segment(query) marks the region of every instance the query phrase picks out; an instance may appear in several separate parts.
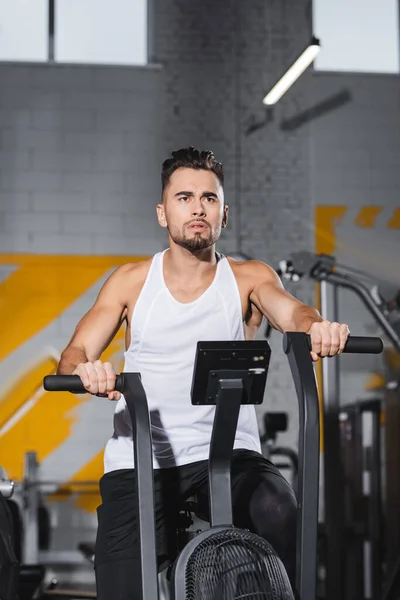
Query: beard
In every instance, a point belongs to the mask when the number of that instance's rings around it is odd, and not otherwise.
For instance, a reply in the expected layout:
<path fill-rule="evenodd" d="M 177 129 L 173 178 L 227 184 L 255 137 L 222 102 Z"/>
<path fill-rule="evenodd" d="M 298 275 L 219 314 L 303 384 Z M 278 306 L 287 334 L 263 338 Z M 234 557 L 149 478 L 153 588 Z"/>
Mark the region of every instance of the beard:
<path fill-rule="evenodd" d="M 202 251 L 214 245 L 220 236 L 221 228 L 219 227 L 215 230 L 208 226 L 206 230 L 195 232 L 197 231 L 190 232 L 190 236 L 186 236 L 185 229 L 182 232 L 172 227 L 168 227 L 169 234 L 174 242 L 178 245 L 193 253 Z"/>

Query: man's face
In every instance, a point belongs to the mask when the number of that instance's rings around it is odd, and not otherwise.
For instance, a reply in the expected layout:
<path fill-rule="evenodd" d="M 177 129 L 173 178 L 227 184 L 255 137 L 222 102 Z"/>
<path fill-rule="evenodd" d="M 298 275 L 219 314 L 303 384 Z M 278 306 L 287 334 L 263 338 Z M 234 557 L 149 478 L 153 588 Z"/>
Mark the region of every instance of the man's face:
<path fill-rule="evenodd" d="M 170 181 L 163 194 L 163 203 L 157 206 L 158 221 L 161 226 L 168 228 L 169 235 L 173 242 L 191 252 L 198 252 L 212 246 L 220 238 L 221 230 L 227 223 L 228 207 L 224 205 L 224 198 L 223 189 L 216 175 L 211 171 L 180 168 L 172 174 Z"/>

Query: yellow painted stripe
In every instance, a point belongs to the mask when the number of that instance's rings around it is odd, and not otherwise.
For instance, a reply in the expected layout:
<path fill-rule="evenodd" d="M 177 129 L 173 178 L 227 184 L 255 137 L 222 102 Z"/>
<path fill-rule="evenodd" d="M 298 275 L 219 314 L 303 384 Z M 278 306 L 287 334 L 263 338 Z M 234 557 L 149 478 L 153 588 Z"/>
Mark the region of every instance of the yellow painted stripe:
<path fill-rule="evenodd" d="M 99 257 L 78 257 L 30 256 L 18 257 L 14 255 L 2 255 L 0 262 L 4 264 L 18 264 L 19 268 L 8 276 L 0 285 L 0 321 L 2 325 L 0 336 L 0 360 L 5 357 L 46 326 L 58 316 L 90 287 L 96 283 L 111 267 L 118 265 L 117 257 L 109 257 L 102 262 Z M 18 318 L 9 318 L 13 315 L 18 315 Z"/>
<path fill-rule="evenodd" d="M 387 364 L 389 368 L 396 372 L 400 372 L 400 354 L 397 350 L 393 348 L 388 347 L 384 349 L 385 363 Z"/>
<path fill-rule="evenodd" d="M 83 401 L 80 396 L 67 393 L 56 393 L 44 392 L 26 414 L 17 423 L 0 438 L 0 450 L 1 462 L 12 479 L 22 479 L 24 456 L 27 451 L 36 450 L 40 463 L 71 434 L 72 427 L 76 420 L 74 409 Z"/>
<path fill-rule="evenodd" d="M 366 382 L 364 385 L 364 389 L 368 391 L 383 390 L 385 387 L 386 379 L 382 374 L 378 373 L 371 373 L 367 378 Z"/>
<path fill-rule="evenodd" d="M 361 208 L 354 221 L 354 223 L 360 227 L 365 228 L 371 228 L 374 226 L 377 216 L 382 212 L 383 208 L 382 206 L 374 206 L 365 206 Z"/>
<path fill-rule="evenodd" d="M 336 240 L 335 229 L 336 225 L 340 223 L 348 210 L 346 206 L 339 205 L 337 206 L 331 206 L 319 205 L 315 207 L 315 249 L 316 253 L 333 254 L 336 246 Z"/>
<path fill-rule="evenodd" d="M 2 459 L 2 464 L 10 476 L 19 480 L 22 476 L 24 454 L 28 451 L 33 450 L 37 452 L 39 463 L 43 460 L 64 442 L 71 434 L 73 426 L 77 419 L 74 409 L 81 403 L 87 400 L 90 395 L 78 396 L 67 393 L 52 393 L 44 392 L 30 409 L 17 421 L 13 427 L 0 438 L 0 455 Z M 32 371 L 25 377 L 24 390 L 37 390 L 41 388 L 44 370 L 37 369 Z M 122 327 L 114 340 L 102 355 L 102 360 L 109 360 L 113 354 L 123 351 L 124 343 L 123 344 L 124 332 Z M 55 372 L 57 366 L 52 363 L 54 368 L 49 372 Z M 12 392 L 18 394 L 18 387 Z M 30 397 L 24 396 L 24 400 L 28 401 Z"/>
<path fill-rule="evenodd" d="M 399 207 L 395 209 L 391 218 L 387 224 L 388 229 L 400 229 L 400 207 Z"/>
<path fill-rule="evenodd" d="M 73 265 L 65 265 L 62 269 L 53 265 L 39 263 L 35 265 L 24 265 L 10 275 L 0 286 L 0 295 L 2 299 L 0 306 L 0 321 L 2 325 L 1 331 L 0 360 L 4 358 L 30 338 L 39 332 L 57 317 L 103 275 L 108 270 L 103 267 L 78 269 Z M 15 314 L 18 318 L 10 318 Z"/>
<path fill-rule="evenodd" d="M 0 396 L 0 428 L 2 428 L 16 413 L 28 401 L 35 395 L 42 386 L 42 381 L 45 376 L 54 373 L 57 367 L 57 362 L 54 358 L 50 357 L 45 359 L 22 376 L 6 392 L 2 392 Z"/>

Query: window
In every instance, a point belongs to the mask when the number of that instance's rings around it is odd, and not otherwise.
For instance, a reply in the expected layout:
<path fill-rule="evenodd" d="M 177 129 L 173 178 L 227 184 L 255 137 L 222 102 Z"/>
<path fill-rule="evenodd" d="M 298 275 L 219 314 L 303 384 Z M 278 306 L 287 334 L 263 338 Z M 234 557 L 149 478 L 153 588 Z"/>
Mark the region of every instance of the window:
<path fill-rule="evenodd" d="M 399 27 L 398 0 L 331 0 L 313 0 L 313 32 L 321 41 L 321 51 L 315 61 L 314 66 L 316 70 L 382 73 L 399 73 Z"/>
<path fill-rule="evenodd" d="M 147 63 L 147 0 L 56 0 L 55 11 L 55 34 L 54 57 L 56 62 L 89 63 L 142 65 Z"/>
<path fill-rule="evenodd" d="M 49 61 L 49 50 L 55 62 L 66 63 L 145 65 L 148 61 L 147 38 L 147 0 L 0 0 L 0 60 L 15 61 Z"/>
<path fill-rule="evenodd" d="M 0 60 L 7 61 L 32 61 L 39 62 L 48 60 L 48 8 L 49 4 L 48 0 L 0 0 Z"/>

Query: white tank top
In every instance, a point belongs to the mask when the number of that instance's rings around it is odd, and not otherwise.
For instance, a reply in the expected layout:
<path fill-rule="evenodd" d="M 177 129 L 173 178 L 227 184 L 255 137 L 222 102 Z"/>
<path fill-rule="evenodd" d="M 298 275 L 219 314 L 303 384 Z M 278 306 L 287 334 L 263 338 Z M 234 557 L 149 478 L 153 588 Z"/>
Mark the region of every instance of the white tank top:
<path fill-rule="evenodd" d="M 153 446 L 153 468 L 167 468 L 208 459 L 215 406 L 192 406 L 190 394 L 197 341 L 210 341 L 245 340 L 240 295 L 234 274 L 225 256 L 217 253 L 217 269 L 213 282 L 199 298 L 189 303 L 180 303 L 170 293 L 164 281 L 163 266 L 164 251 L 154 256 L 145 282 L 134 309 L 131 321 L 131 341 L 129 349 L 125 353 L 124 372 L 139 372 L 146 392 L 150 415 Z M 134 467 L 131 421 L 124 397 L 117 402 L 114 418 L 114 433 L 106 446 L 104 458 L 105 472 Z M 255 406 L 241 406 L 234 447 L 261 452 Z"/>

